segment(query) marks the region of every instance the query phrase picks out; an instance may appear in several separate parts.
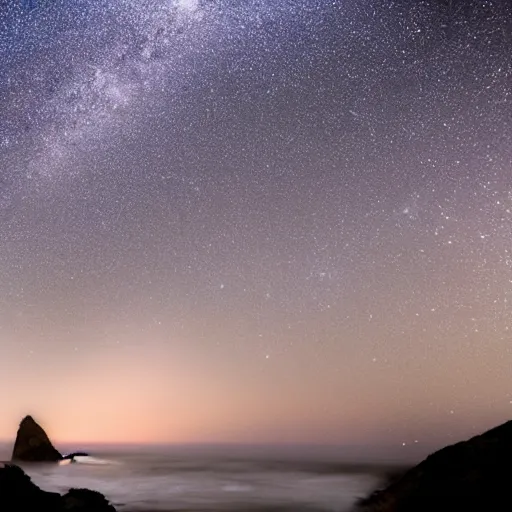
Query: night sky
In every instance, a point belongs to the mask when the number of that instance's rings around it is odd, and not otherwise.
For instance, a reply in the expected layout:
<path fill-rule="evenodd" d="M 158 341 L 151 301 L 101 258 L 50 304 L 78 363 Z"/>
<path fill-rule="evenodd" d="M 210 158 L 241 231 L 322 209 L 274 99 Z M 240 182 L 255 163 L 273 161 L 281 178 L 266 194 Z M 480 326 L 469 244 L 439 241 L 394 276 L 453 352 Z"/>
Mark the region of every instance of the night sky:
<path fill-rule="evenodd" d="M 388 448 L 396 453 L 453 442 L 512 418 L 512 4 L 506 0 L 65 0 L 3 1 L 0 8 L 0 438 L 12 439 L 22 415 L 32 413 L 58 441 L 321 443 Z"/>

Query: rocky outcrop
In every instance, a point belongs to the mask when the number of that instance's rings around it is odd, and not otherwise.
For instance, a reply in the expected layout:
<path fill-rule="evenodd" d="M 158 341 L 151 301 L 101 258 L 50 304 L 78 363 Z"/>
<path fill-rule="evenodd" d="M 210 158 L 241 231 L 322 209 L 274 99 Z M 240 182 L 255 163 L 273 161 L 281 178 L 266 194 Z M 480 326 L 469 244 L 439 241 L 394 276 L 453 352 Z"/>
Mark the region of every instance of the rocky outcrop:
<path fill-rule="evenodd" d="M 55 462 L 61 460 L 62 456 L 52 444 L 47 435 L 40 425 L 30 416 L 26 416 L 20 423 L 16 438 L 12 455 L 12 460 L 16 461 L 35 462 Z"/>
<path fill-rule="evenodd" d="M 35 485 L 22 469 L 17 466 L 8 464 L 0 468 L 0 509 L 3 511 L 15 512 L 25 507 L 26 510 L 36 510 L 43 507 L 49 510 L 56 510 L 59 505 L 61 497 L 58 493 L 45 492 Z"/>
<path fill-rule="evenodd" d="M 75 462 L 75 458 L 78 457 L 88 457 L 89 455 L 88 453 L 82 452 L 74 452 L 72 453 L 62 457 L 62 461 L 64 461 L 68 460 L 71 462 Z"/>
<path fill-rule="evenodd" d="M 504 510 L 512 510 L 512 420 L 469 440 L 446 447 L 434 453 L 383 490 L 374 492 L 371 496 L 360 501 L 356 510 L 367 512 L 436 512 Z"/>
<path fill-rule="evenodd" d="M 103 494 L 99 493 L 99 492 L 86 489 L 77 489 L 73 488 L 62 496 L 62 505 L 64 510 L 75 512 L 115 512 L 115 508 L 110 504 Z"/>
<path fill-rule="evenodd" d="M 88 489 L 70 489 L 64 496 L 57 493 L 43 491 L 31 481 L 30 477 L 19 467 L 15 465 L 8 464 L 0 468 L 0 511 L 5 512 L 36 512 L 40 511 L 57 512 L 116 512 L 114 508 L 102 494 Z"/>

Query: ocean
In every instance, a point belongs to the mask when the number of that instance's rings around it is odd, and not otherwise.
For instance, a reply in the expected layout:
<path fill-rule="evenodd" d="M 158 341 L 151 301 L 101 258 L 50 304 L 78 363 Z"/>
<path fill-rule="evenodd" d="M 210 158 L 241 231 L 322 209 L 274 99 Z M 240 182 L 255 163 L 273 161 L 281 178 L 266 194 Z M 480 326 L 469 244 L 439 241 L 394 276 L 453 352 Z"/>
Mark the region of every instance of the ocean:
<path fill-rule="evenodd" d="M 311 450 L 252 447 L 132 447 L 95 449 L 89 457 L 81 458 L 78 463 L 65 465 L 22 465 L 35 484 L 45 490 L 63 493 L 72 487 L 84 487 L 103 492 L 120 512 L 205 511 L 220 512 L 342 512 L 351 510 L 356 500 L 372 491 L 393 468 L 385 465 L 349 463 L 340 455 L 324 450 Z"/>

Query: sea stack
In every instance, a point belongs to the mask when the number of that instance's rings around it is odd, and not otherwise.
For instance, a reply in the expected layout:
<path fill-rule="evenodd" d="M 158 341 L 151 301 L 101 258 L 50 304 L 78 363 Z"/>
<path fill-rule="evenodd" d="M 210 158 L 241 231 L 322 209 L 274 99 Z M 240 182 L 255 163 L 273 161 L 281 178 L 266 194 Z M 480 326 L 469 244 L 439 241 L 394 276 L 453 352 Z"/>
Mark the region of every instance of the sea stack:
<path fill-rule="evenodd" d="M 56 462 L 61 460 L 62 456 L 52 444 L 42 427 L 30 416 L 26 416 L 20 423 L 17 434 L 12 455 L 12 461 L 37 462 Z"/>
<path fill-rule="evenodd" d="M 512 420 L 469 440 L 448 446 L 432 454 L 419 464 L 405 473 L 402 477 L 385 488 L 360 501 L 357 510 L 367 512 L 436 512 L 504 510 L 512 510 Z"/>

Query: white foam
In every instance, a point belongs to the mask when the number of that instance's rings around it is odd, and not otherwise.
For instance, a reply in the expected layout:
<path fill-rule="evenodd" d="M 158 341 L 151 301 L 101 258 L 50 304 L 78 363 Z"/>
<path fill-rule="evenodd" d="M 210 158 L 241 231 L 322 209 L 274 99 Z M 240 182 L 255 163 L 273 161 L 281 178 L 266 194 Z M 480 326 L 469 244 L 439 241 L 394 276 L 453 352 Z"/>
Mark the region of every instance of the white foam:
<path fill-rule="evenodd" d="M 73 459 L 75 463 L 86 464 L 97 465 L 101 465 L 118 464 L 120 463 L 116 461 L 112 461 L 89 456 L 75 456 Z"/>

